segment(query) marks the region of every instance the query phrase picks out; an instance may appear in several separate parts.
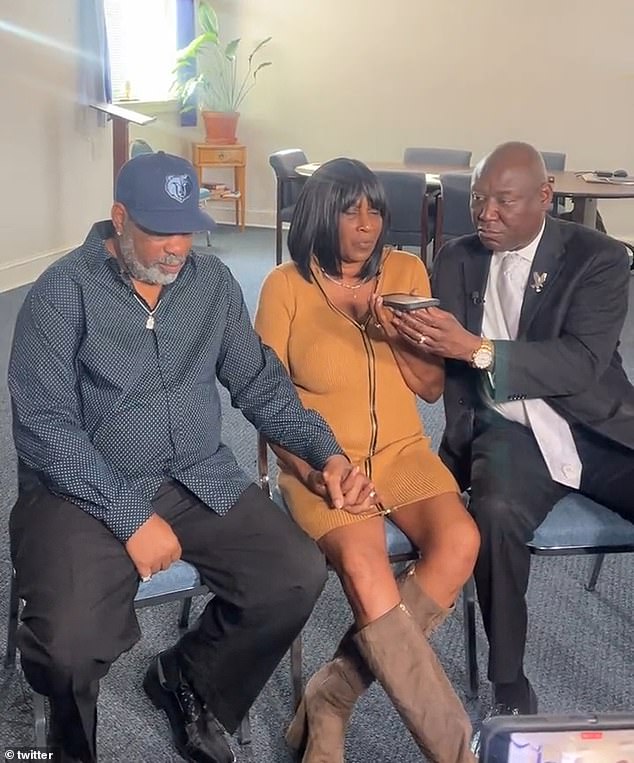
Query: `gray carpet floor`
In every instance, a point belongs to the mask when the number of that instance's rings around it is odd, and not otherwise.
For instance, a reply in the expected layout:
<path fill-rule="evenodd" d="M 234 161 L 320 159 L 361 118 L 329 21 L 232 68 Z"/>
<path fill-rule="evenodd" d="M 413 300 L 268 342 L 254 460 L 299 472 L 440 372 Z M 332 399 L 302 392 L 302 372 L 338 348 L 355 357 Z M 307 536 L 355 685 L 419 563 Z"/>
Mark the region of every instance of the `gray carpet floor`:
<path fill-rule="evenodd" d="M 544 712 L 603 711 L 634 711 L 634 554 L 608 556 L 595 594 L 583 590 L 591 565 L 589 558 L 571 557 L 534 559 L 529 591 L 530 625 L 526 664 Z M 170 743 L 164 715 L 153 709 L 141 690 L 142 676 L 151 656 L 177 639 L 177 603 L 141 610 L 139 616 L 144 638 L 115 664 L 102 685 L 99 707 L 99 745 L 101 761 L 162 762 L 179 760 Z M 422 759 L 383 691 L 376 684 L 359 702 L 351 722 L 346 751 L 347 763 L 407 763 Z M 7 520 L 15 495 L 15 457 L 10 436 L 10 417 L 6 386 L 6 366 L 14 318 L 27 290 L 23 288 L 0 294 L 0 646 L 5 642 L 10 571 Z M 289 761 L 282 734 L 293 710 L 288 660 L 284 658 L 252 709 L 253 742 L 250 756 L 234 744 L 238 759 L 270 763 Z M 261 280 L 274 263 L 274 234 L 268 230 L 248 229 L 242 233 L 223 227 L 214 235 L 212 251 L 230 266 L 243 288 L 249 308 L 253 313 Z M 332 575 L 304 631 L 304 672 L 307 676 L 332 654 L 351 617 L 336 576 Z M 0 747 L 33 744 L 29 692 L 19 670 L 0 669 Z M 433 643 L 454 686 L 464 700 L 465 675 L 461 607 L 434 636 Z M 256 467 L 255 436 L 249 425 L 223 395 L 224 437 L 246 469 L 254 476 Z M 473 720 L 480 718 L 491 698 L 485 677 L 486 641 L 479 622 L 478 652 L 483 680 L 479 699 L 465 702 Z M 443 425 L 442 408 L 438 405 L 420 408 L 433 443 L 437 446 Z M 622 350 L 631 379 L 634 374 L 634 307 L 624 330 Z M 199 600 L 193 614 L 205 603 Z"/>

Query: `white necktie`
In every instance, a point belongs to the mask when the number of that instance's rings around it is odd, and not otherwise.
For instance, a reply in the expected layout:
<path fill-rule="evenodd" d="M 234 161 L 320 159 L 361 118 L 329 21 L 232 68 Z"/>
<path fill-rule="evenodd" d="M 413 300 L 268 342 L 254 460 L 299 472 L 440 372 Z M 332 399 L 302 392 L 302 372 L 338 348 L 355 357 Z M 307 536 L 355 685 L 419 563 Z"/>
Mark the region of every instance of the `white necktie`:
<path fill-rule="evenodd" d="M 521 256 L 516 252 L 511 251 L 504 255 L 498 274 L 496 286 L 505 322 L 508 330 L 509 336 L 516 339 L 524 292 L 528 278 L 531 262 Z"/>
<path fill-rule="evenodd" d="M 553 480 L 573 488 L 579 488 L 582 466 L 570 428 L 565 420 L 540 398 L 521 402 L 542 455 Z M 516 339 L 525 290 L 532 263 L 515 252 L 508 252 L 504 256 L 496 281 L 499 301 L 510 338 Z"/>

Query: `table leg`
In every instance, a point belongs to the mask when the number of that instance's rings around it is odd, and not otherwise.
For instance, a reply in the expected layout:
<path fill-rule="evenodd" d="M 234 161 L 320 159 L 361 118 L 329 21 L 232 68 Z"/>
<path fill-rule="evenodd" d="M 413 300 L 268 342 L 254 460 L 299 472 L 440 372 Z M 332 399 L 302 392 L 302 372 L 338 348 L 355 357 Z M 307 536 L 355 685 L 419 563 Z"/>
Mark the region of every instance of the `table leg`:
<path fill-rule="evenodd" d="M 592 198 L 575 197 L 573 201 L 572 220 L 591 228 L 596 228 L 597 203 L 597 199 Z"/>
<path fill-rule="evenodd" d="M 234 178 L 236 190 L 240 191 L 240 197 L 236 201 L 236 223 L 243 231 L 245 227 L 245 208 L 246 186 L 246 168 L 243 166 L 235 166 Z"/>

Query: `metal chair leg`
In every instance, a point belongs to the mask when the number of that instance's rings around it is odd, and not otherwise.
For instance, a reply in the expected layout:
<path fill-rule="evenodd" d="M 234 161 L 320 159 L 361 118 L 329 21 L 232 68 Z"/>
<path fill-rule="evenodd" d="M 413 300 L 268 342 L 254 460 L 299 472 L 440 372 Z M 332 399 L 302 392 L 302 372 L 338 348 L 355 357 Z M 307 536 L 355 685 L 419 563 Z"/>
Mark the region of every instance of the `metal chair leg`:
<path fill-rule="evenodd" d="M 281 265 L 283 256 L 282 253 L 282 221 L 278 219 L 276 222 L 276 265 Z"/>
<path fill-rule="evenodd" d="M 7 642 L 4 665 L 8 669 L 15 666 L 16 658 L 19 601 L 17 589 L 15 573 L 13 570 L 10 583 L 9 604 L 9 613 L 7 629 Z"/>
<path fill-rule="evenodd" d="M 601 571 L 605 556 L 605 554 L 597 554 L 593 567 L 589 581 L 585 586 L 585 589 L 590 592 L 595 591 L 599 575 Z"/>
<path fill-rule="evenodd" d="M 301 632 L 292 643 L 290 649 L 290 654 L 291 676 L 293 689 L 294 705 L 294 709 L 297 709 L 301 701 L 303 691 L 302 668 L 302 636 Z"/>
<path fill-rule="evenodd" d="M 45 696 L 34 691 L 32 692 L 33 702 L 33 716 L 34 730 L 35 746 L 40 749 L 44 750 L 47 745 L 47 733 L 46 710 L 46 700 Z"/>
<path fill-rule="evenodd" d="M 463 588 L 463 609 L 464 631 L 465 653 L 465 664 L 467 676 L 467 697 L 471 699 L 478 697 L 479 681 L 477 658 L 476 626 L 475 603 L 475 585 L 472 576 L 465 584 Z"/>
<path fill-rule="evenodd" d="M 191 608 L 192 600 L 192 596 L 187 598 L 183 599 L 178 625 L 179 629 L 186 630 L 189 626 L 189 620 Z"/>
<path fill-rule="evenodd" d="M 251 732 L 250 719 L 248 711 L 240 723 L 238 730 L 238 740 L 240 745 L 243 746 L 250 745 L 252 740 Z"/>

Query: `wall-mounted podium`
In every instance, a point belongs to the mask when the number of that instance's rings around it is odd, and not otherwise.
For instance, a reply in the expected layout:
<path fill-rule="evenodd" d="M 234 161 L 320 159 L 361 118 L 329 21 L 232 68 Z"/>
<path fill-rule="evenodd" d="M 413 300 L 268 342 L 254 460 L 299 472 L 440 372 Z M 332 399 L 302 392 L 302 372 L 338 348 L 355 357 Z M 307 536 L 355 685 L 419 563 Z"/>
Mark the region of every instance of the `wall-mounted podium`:
<path fill-rule="evenodd" d="M 145 125 L 155 120 L 155 116 L 148 116 L 113 104 L 103 103 L 90 104 L 94 109 L 107 115 L 112 120 L 113 144 L 113 188 L 119 170 L 129 157 L 129 123 Z"/>

